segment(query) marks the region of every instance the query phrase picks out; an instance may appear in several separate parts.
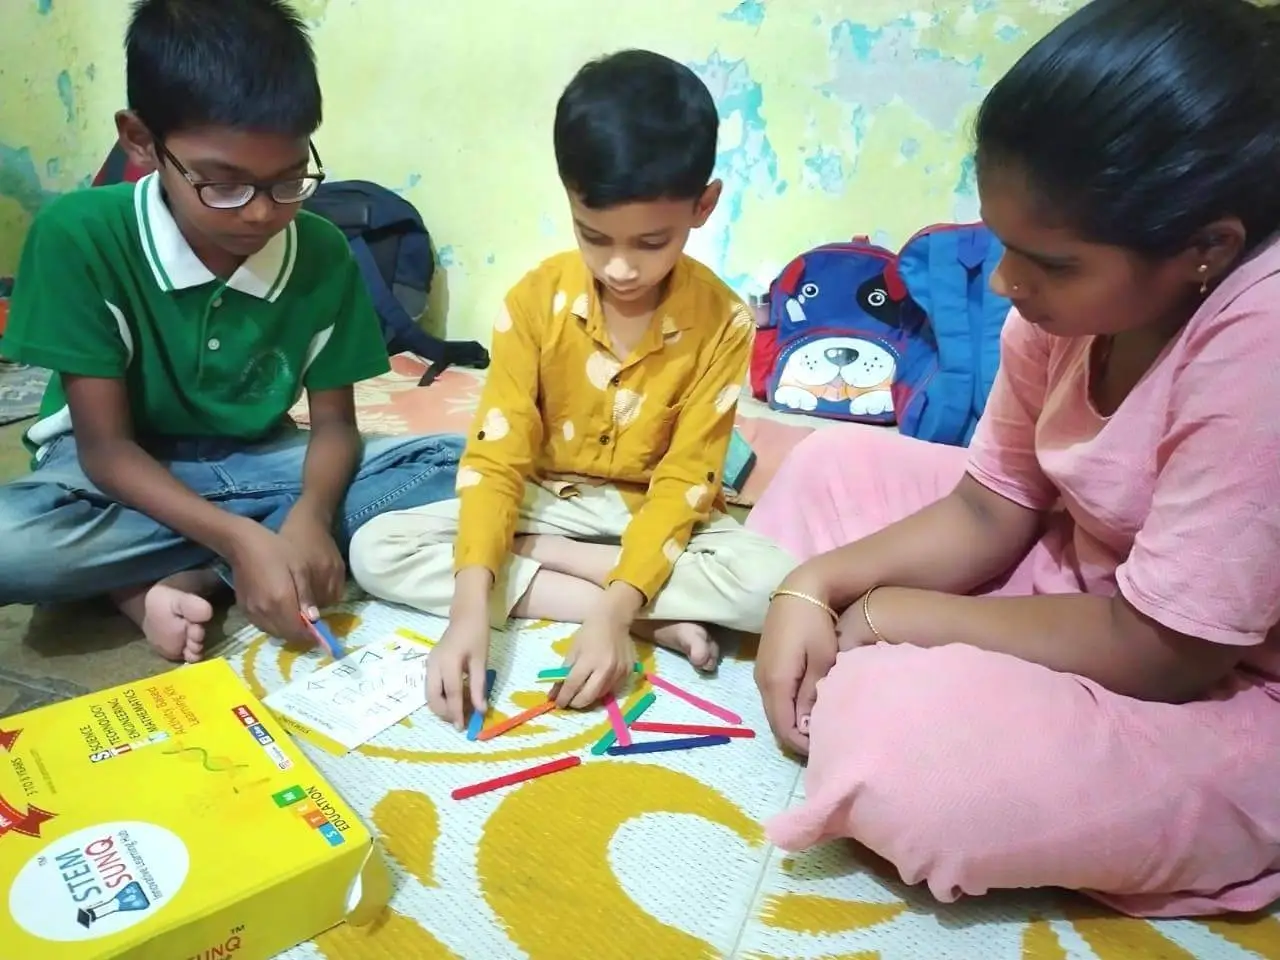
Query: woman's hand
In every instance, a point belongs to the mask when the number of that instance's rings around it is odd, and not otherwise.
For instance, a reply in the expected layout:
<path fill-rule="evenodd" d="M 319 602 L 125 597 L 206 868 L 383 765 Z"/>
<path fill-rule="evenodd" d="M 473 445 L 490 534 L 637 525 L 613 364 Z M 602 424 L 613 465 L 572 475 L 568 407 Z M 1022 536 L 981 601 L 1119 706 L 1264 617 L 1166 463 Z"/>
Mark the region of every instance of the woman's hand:
<path fill-rule="evenodd" d="M 771 604 L 765 620 L 755 670 L 755 677 L 771 728 L 781 742 L 801 755 L 809 753 L 808 722 L 816 697 L 816 685 L 834 665 L 838 651 L 837 636 L 832 616 L 818 604 L 793 596 L 777 594 Z M 797 586 L 796 590 L 822 600 L 821 594 Z"/>
<path fill-rule="evenodd" d="M 871 594 L 865 594 L 839 616 L 836 626 L 838 648 L 842 652 L 863 646 L 879 643 L 881 639 L 872 628 L 872 621 L 867 618 L 873 603 L 869 602 Z M 876 598 L 883 597 L 884 591 L 874 592 Z"/>

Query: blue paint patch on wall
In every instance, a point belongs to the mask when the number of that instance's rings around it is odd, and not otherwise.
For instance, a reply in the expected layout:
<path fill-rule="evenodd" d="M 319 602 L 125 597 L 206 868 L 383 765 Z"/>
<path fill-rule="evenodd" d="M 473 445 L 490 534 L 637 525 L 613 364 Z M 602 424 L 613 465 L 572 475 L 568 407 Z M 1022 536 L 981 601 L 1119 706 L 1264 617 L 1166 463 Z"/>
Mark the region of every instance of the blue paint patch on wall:
<path fill-rule="evenodd" d="M 487 265 L 491 265 L 495 263 L 496 259 L 496 255 L 492 252 L 487 254 L 485 258 L 485 262 Z"/>
<path fill-rule="evenodd" d="M 74 99 L 74 90 L 69 72 L 64 69 L 57 76 L 56 83 L 59 99 L 63 106 L 65 113 L 65 118 L 68 123 L 74 122 L 76 111 Z"/>
<path fill-rule="evenodd" d="M 53 0 L 37 0 L 37 10 L 39 14 L 46 15 L 51 12 Z"/>
<path fill-rule="evenodd" d="M 45 204 L 58 195 L 54 192 L 45 189 L 28 147 L 15 148 L 0 143 L 0 195 L 14 201 L 27 213 L 33 215 Z"/>
<path fill-rule="evenodd" d="M 976 175 L 976 165 L 974 157 L 970 154 L 961 161 L 959 177 L 953 191 L 952 220 L 964 223 L 978 221 L 981 217 Z"/>
<path fill-rule="evenodd" d="M 959 177 L 953 191 L 957 196 L 973 198 L 977 196 L 976 165 L 973 155 L 968 155 L 961 161 Z"/>
<path fill-rule="evenodd" d="M 539 220 L 539 231 L 542 236 L 548 238 L 556 236 L 557 231 L 555 222 L 550 215 L 543 213 Z"/>
<path fill-rule="evenodd" d="M 746 59 L 728 60 L 715 49 L 706 60 L 688 64 L 707 86 L 715 101 L 722 122 L 735 114 L 740 118 L 741 137 L 737 143 L 720 143 L 717 156 L 716 175 L 724 182 L 724 192 L 713 218 L 704 229 L 713 240 L 715 248 L 712 266 L 729 285 L 740 291 L 745 290 L 753 281 L 749 274 L 730 274 L 727 264 L 730 236 L 733 225 L 740 220 L 747 195 L 776 196 L 785 189 L 785 183 L 779 183 L 777 153 L 768 139 L 763 111 L 763 90 L 761 84 L 753 79 Z"/>
<path fill-rule="evenodd" d="M 742 0 L 733 10 L 727 13 L 721 14 L 721 19 L 736 22 L 741 22 L 753 27 L 758 27 L 762 24 L 765 14 L 765 3 L 761 0 Z"/>
<path fill-rule="evenodd" d="M 803 161 L 806 172 L 806 178 L 824 192 L 835 195 L 843 194 L 845 187 L 845 178 L 843 158 L 838 151 L 821 147 Z"/>
<path fill-rule="evenodd" d="M 1024 35 L 1024 31 L 1018 26 L 1011 24 L 1005 24 L 998 28 L 995 33 L 996 38 L 1002 42 L 1009 43 L 1014 42 Z"/>
<path fill-rule="evenodd" d="M 407 191 L 417 186 L 421 179 L 421 174 L 417 173 L 410 173 L 403 184 L 392 188 L 392 192 L 398 195 L 402 195 Z M 336 170 L 331 169 L 329 173 L 335 174 Z"/>
<path fill-rule="evenodd" d="M 850 128 L 855 145 L 860 145 L 866 138 L 872 113 L 860 106 L 856 105 L 851 108 L 850 119 Z"/>
<path fill-rule="evenodd" d="M 854 56 L 859 59 L 865 61 L 869 60 L 876 45 L 883 36 L 884 30 L 870 28 L 863 24 L 849 21 L 843 21 L 832 30 L 832 45 L 838 43 L 838 36 L 843 33 L 843 40 L 852 50 Z"/>
<path fill-rule="evenodd" d="M 454 248 L 449 244 L 438 249 L 437 254 L 437 261 L 440 266 L 445 268 L 457 266 L 458 264 Z"/>
<path fill-rule="evenodd" d="M 52 178 L 59 176 L 61 169 L 61 162 L 60 158 L 55 157 L 49 159 L 46 164 L 46 173 L 47 177 Z"/>
<path fill-rule="evenodd" d="M 922 27 L 909 15 L 875 28 L 849 20 L 840 21 L 830 29 L 829 56 L 833 77 L 821 87 L 823 93 L 849 106 L 852 126 L 861 134 L 865 132 L 865 119 L 898 100 L 938 131 L 956 128 L 968 109 L 980 99 L 985 91 L 980 82 L 981 59 L 962 60 L 922 43 Z"/>
<path fill-rule="evenodd" d="M 920 141 L 915 138 L 908 137 L 902 141 L 899 148 L 899 152 L 903 159 L 909 161 L 919 154 L 921 147 Z"/>

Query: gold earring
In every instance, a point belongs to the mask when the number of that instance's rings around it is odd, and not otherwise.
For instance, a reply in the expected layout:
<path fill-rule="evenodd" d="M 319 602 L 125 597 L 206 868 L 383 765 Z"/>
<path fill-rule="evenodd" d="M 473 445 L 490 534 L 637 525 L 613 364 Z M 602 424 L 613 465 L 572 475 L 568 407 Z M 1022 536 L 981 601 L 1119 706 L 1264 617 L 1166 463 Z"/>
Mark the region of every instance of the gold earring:
<path fill-rule="evenodd" d="M 1200 293 L 1202 297 L 1206 296 L 1208 292 L 1208 273 L 1209 267 L 1207 263 L 1202 263 L 1198 269 L 1198 272 L 1201 278 Z"/>

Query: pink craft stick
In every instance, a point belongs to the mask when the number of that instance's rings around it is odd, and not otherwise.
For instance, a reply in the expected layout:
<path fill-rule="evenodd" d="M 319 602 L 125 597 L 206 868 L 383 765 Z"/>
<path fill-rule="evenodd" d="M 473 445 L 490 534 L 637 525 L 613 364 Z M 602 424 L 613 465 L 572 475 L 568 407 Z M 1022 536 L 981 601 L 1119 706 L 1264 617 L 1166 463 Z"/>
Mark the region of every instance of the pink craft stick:
<path fill-rule="evenodd" d="M 615 696 L 610 693 L 605 696 L 603 701 L 614 733 L 617 746 L 630 746 L 632 742 L 630 733 Z"/>
<path fill-rule="evenodd" d="M 648 671 L 645 676 L 652 685 L 684 700 L 691 705 L 732 725 L 743 725 L 743 719 L 735 713 L 699 697 Z"/>

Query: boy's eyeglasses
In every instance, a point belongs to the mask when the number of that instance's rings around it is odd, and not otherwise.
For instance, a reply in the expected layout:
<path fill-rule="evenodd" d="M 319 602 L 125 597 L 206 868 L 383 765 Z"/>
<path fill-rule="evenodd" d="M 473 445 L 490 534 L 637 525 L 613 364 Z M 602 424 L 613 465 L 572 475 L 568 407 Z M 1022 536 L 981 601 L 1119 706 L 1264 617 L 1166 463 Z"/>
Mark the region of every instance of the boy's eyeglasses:
<path fill-rule="evenodd" d="M 323 165 L 313 144 L 309 142 L 309 149 L 318 169 L 316 173 L 274 181 L 254 183 L 198 180 L 187 169 L 161 142 L 157 144 L 158 150 L 190 184 L 203 204 L 212 209 L 225 210 L 242 208 L 254 200 L 260 192 L 266 192 L 278 204 L 294 204 L 302 202 L 314 194 L 325 177 Z"/>

